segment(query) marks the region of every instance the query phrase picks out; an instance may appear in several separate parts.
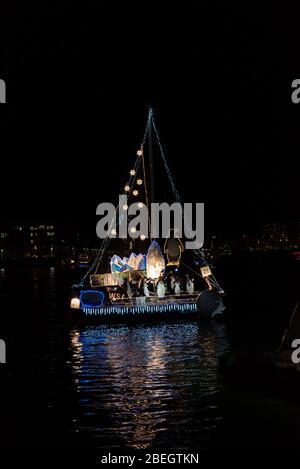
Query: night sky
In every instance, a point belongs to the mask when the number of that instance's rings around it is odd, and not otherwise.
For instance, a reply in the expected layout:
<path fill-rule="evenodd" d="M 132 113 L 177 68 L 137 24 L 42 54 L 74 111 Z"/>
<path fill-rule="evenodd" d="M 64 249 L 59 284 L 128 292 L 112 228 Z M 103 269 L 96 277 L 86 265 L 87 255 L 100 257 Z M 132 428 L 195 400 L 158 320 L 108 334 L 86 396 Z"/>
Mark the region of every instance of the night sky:
<path fill-rule="evenodd" d="M 91 6 L 92 2 L 85 2 L 79 10 L 69 2 L 60 2 L 60 6 L 39 7 L 36 11 L 10 12 L 1 20 L 5 25 L 2 30 L 0 78 L 6 78 L 8 104 L 1 111 L 3 121 L 1 141 L 1 219 L 3 223 L 10 221 L 52 220 L 56 222 L 70 223 L 76 221 L 83 230 L 94 231 L 96 221 L 95 212 L 98 202 L 115 201 L 125 183 L 143 134 L 149 106 L 153 107 L 163 144 L 178 187 L 185 202 L 206 202 L 206 221 L 210 229 L 218 231 L 243 230 L 271 221 L 299 221 L 299 131 L 300 107 L 291 102 L 291 81 L 300 76 L 297 14 L 293 11 L 271 10 L 267 12 L 242 9 L 183 5 L 166 9 L 147 3 L 141 6 Z M 160 176 L 159 184 L 164 184 L 164 177 Z"/>

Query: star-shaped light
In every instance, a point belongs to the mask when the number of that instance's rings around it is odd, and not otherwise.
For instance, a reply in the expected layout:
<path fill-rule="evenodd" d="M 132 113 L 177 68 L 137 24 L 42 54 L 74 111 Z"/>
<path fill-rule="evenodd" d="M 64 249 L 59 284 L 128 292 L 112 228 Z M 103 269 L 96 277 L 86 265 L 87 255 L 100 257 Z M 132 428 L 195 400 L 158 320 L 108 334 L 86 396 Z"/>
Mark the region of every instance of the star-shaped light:
<path fill-rule="evenodd" d="M 138 179 L 137 182 L 138 185 L 142 185 L 143 182 L 142 179 Z"/>
<path fill-rule="evenodd" d="M 134 196 L 137 196 L 139 192 L 137 191 L 139 190 L 134 190 L 133 193 Z"/>
<path fill-rule="evenodd" d="M 138 208 L 143 208 L 144 204 L 141 202 L 138 203 Z"/>
<path fill-rule="evenodd" d="M 136 228 L 135 227 L 131 227 L 130 231 L 131 233 L 135 233 L 136 232 Z"/>
<path fill-rule="evenodd" d="M 146 237 L 143 233 L 140 237 L 140 238 L 143 242 L 146 238 Z"/>
<path fill-rule="evenodd" d="M 136 172 L 133 168 L 131 171 L 130 169 L 130 175 L 133 176 L 137 173 Z"/>
<path fill-rule="evenodd" d="M 128 185 L 127 184 L 124 188 L 125 192 L 129 192 L 130 190 L 130 186 Z"/>
<path fill-rule="evenodd" d="M 138 156 L 143 156 L 143 152 L 142 148 L 138 150 L 137 153 Z"/>
<path fill-rule="evenodd" d="M 116 229 L 112 229 L 111 232 L 112 235 L 116 235 L 117 233 Z"/>
<path fill-rule="evenodd" d="M 123 210 L 126 210 L 124 211 L 128 210 L 128 205 L 126 204 L 123 205 Z"/>

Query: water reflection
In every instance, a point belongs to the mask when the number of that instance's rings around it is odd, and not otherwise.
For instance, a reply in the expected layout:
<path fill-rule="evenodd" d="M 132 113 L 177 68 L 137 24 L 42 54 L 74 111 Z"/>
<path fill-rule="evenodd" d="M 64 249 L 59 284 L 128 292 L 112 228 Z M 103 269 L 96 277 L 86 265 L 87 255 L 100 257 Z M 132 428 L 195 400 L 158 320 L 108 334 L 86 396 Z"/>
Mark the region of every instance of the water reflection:
<path fill-rule="evenodd" d="M 201 328 L 195 322 L 154 326 L 126 327 L 111 327 L 107 326 L 89 327 L 81 331 L 77 330 L 71 333 L 72 367 L 77 388 L 79 409 L 76 423 L 77 431 L 91 434 L 99 447 L 127 446 L 133 448 L 168 447 L 203 447 L 221 417 L 218 408 L 207 405 L 207 398 L 218 390 L 217 373 L 218 354 L 226 350 L 227 342 L 222 327 Z"/>

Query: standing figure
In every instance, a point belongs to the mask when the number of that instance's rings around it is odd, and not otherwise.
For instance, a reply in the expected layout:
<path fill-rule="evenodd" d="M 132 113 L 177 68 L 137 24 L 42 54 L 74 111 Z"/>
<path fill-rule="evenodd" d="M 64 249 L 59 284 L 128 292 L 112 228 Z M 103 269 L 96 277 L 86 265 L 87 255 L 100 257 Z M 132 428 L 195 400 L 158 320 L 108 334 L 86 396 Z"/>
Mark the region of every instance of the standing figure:
<path fill-rule="evenodd" d="M 127 279 L 126 291 L 128 298 L 132 299 L 131 298 L 133 297 L 131 288 L 130 283 Z"/>
<path fill-rule="evenodd" d="M 188 294 L 193 294 L 194 292 L 194 279 L 192 279 L 188 276 L 190 275 L 186 275 L 186 290 Z"/>
<path fill-rule="evenodd" d="M 172 271 L 170 278 L 170 288 L 172 293 L 174 293 L 175 284 L 176 280 L 174 275 Z"/>
<path fill-rule="evenodd" d="M 143 288 L 144 292 L 144 296 L 149 297 L 150 295 L 150 294 L 147 283 L 146 279 L 145 278 Z"/>
<path fill-rule="evenodd" d="M 164 283 L 162 279 L 160 279 L 157 286 L 157 295 L 160 299 L 161 298 L 165 297 L 166 288 Z"/>
<path fill-rule="evenodd" d="M 180 282 L 178 278 L 177 278 L 175 282 L 174 291 L 175 295 L 179 295 L 181 292 L 180 286 Z"/>

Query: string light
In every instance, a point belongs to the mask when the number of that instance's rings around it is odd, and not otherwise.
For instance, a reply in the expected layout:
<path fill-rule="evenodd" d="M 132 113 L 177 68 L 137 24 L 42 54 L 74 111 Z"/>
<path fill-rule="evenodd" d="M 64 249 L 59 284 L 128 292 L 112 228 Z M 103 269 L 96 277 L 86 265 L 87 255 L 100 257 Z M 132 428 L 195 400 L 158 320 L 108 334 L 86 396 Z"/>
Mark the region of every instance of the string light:
<path fill-rule="evenodd" d="M 126 210 L 124 211 L 128 210 L 128 205 L 126 204 L 123 205 L 123 210 Z"/>
<path fill-rule="evenodd" d="M 131 227 L 130 231 L 131 233 L 135 233 L 136 232 L 136 228 L 135 227 Z"/>
<path fill-rule="evenodd" d="M 117 233 L 116 229 L 112 229 L 111 232 L 112 235 L 116 235 Z"/>
<path fill-rule="evenodd" d="M 130 169 L 130 175 L 133 176 L 137 173 L 136 172 L 133 168 L 131 171 Z"/>
<path fill-rule="evenodd" d="M 143 156 L 143 151 L 144 150 L 140 149 L 137 151 L 137 155 L 139 156 Z"/>
<path fill-rule="evenodd" d="M 146 238 L 146 237 L 143 233 L 140 237 L 140 238 L 143 242 Z"/>
<path fill-rule="evenodd" d="M 139 190 L 134 190 L 133 193 L 134 196 L 137 196 L 139 192 L 137 191 Z"/>
<path fill-rule="evenodd" d="M 125 192 L 129 192 L 130 190 L 130 186 L 128 185 L 127 184 L 124 188 Z"/>
<path fill-rule="evenodd" d="M 144 204 L 141 202 L 138 203 L 138 208 L 143 208 Z"/>
<path fill-rule="evenodd" d="M 142 179 L 138 179 L 137 182 L 138 185 L 142 185 L 143 182 Z"/>

